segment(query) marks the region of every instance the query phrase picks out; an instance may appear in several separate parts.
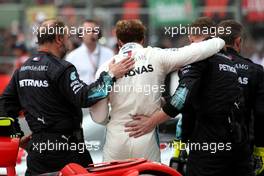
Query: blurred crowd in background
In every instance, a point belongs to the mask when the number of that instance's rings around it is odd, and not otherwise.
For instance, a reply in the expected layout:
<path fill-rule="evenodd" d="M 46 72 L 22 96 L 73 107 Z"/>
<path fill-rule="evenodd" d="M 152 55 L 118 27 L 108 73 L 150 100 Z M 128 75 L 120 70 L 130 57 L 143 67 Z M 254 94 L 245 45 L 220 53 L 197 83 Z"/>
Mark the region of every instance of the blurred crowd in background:
<path fill-rule="evenodd" d="M 188 44 L 187 35 L 174 35 L 173 37 L 165 34 L 165 28 L 190 24 L 196 18 L 202 16 L 208 16 L 212 18 L 217 22 L 223 19 L 234 19 L 239 21 L 245 26 L 246 32 L 246 39 L 244 43 L 243 55 L 251 59 L 255 62 L 264 65 L 264 0 L 106 0 L 104 1 L 96 0 L 0 0 L 0 71 L 1 81 L 10 79 L 7 76 L 12 74 L 15 68 L 17 68 L 32 54 L 36 51 L 36 40 L 33 28 L 46 18 L 58 18 L 62 20 L 69 26 L 79 27 L 85 19 L 92 19 L 99 22 L 102 33 L 99 43 L 113 50 L 114 54 L 118 52 L 117 42 L 115 38 L 115 23 L 120 19 L 141 19 L 147 27 L 146 41 L 145 45 L 157 46 L 162 48 L 179 47 Z M 71 51 L 80 46 L 82 39 L 76 35 L 71 37 Z"/>

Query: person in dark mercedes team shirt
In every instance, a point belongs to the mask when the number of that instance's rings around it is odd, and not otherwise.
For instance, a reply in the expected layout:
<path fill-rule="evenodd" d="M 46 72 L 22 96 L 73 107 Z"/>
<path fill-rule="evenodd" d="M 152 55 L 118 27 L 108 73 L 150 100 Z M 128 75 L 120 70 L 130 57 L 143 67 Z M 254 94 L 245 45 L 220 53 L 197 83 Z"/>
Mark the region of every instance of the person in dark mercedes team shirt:
<path fill-rule="evenodd" d="M 223 34 L 218 36 L 226 41 L 226 47 L 227 55 L 235 62 L 235 66 L 238 72 L 238 80 L 243 90 L 245 98 L 245 106 L 246 110 L 245 113 L 247 128 L 249 132 L 249 141 L 254 153 L 255 165 L 254 163 L 256 175 L 264 175 L 264 163 L 263 165 L 264 157 L 264 145 L 263 134 L 264 114 L 264 109 L 263 111 L 264 103 L 264 72 L 262 66 L 254 63 L 250 60 L 244 57 L 239 54 L 241 50 L 242 44 L 244 37 L 243 26 L 239 23 L 233 20 L 224 20 L 219 23 L 218 26 L 224 28 L 231 27 L 231 34 Z"/>
<path fill-rule="evenodd" d="M 116 79 L 121 77 L 127 72 L 133 68 L 134 64 L 133 59 L 129 58 L 116 64 L 113 60 L 109 65 L 109 71 L 101 74 L 98 80 L 88 86 L 80 80 L 77 72 L 74 66 L 68 62 L 62 59 L 65 55 L 67 51 L 67 44 L 69 36 L 65 29 L 67 29 L 63 22 L 56 20 L 46 20 L 40 25 L 37 35 L 39 47 L 39 51 L 25 62 L 20 69 L 16 70 L 9 84 L 0 99 L 0 117 L 9 119 L 13 118 L 15 122 L 11 135 L 17 134 L 23 137 L 23 134 L 17 122 L 17 117 L 20 110 L 24 110 L 26 119 L 32 132 L 31 138 L 27 146 L 28 155 L 27 160 L 27 168 L 26 175 L 36 175 L 59 170 L 69 163 L 74 162 L 86 166 L 92 162 L 89 152 L 84 145 L 82 125 L 82 107 L 88 107 L 94 104 L 98 101 L 108 96 L 111 87 Z"/>

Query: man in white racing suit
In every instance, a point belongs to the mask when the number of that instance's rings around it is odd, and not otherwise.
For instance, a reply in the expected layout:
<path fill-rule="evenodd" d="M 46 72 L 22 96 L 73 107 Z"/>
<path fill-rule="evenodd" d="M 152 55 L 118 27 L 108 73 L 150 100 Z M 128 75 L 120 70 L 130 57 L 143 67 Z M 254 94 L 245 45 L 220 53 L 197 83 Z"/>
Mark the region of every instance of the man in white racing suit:
<path fill-rule="evenodd" d="M 134 58 L 135 62 L 135 68 L 129 72 L 122 78 L 118 79 L 114 86 L 108 98 L 100 101 L 91 108 L 91 117 L 98 123 L 105 123 L 107 128 L 106 136 L 106 140 L 103 151 L 103 157 L 104 161 L 121 160 L 131 158 L 145 158 L 154 161 L 160 161 L 160 154 L 158 138 L 156 130 L 137 138 L 130 138 L 126 132 L 124 124 L 130 121 L 133 116 L 145 114 L 144 115 L 149 116 L 161 109 L 162 100 L 161 96 L 164 91 L 164 80 L 166 75 L 171 72 L 177 70 L 186 65 L 194 62 L 202 60 L 213 55 L 223 48 L 225 43 L 222 39 L 216 38 L 211 39 L 199 43 L 195 43 L 178 49 L 162 49 L 149 47 L 145 48 L 143 46 L 145 27 L 139 20 L 123 20 L 116 23 L 116 32 L 119 46 L 121 47 L 119 53 L 115 57 L 115 61 L 118 62 L 128 56 Z M 107 63 L 98 70 L 97 75 L 101 72 L 107 69 Z M 110 114 L 108 109 L 111 109 Z M 108 119 L 107 123 L 104 122 Z"/>

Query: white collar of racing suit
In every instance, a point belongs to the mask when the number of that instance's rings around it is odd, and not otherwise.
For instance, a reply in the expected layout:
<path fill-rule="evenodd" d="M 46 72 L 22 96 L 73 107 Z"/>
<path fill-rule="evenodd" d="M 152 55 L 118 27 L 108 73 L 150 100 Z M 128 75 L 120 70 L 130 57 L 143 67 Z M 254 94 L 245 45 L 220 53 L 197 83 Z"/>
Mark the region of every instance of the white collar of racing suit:
<path fill-rule="evenodd" d="M 134 50 L 134 51 L 138 49 L 142 49 L 144 47 L 138 43 L 130 42 L 131 43 L 127 43 L 120 48 L 119 53 L 119 54 L 124 55 L 130 53 L 128 52 Z"/>

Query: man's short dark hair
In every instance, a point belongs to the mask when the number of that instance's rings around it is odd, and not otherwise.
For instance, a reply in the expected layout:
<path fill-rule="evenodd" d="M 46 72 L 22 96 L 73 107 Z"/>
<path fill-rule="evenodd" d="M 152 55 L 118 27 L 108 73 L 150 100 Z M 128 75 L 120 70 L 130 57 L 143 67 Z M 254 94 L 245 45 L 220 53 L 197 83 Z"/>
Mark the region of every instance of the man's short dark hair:
<path fill-rule="evenodd" d="M 140 20 L 121 20 L 116 23 L 116 33 L 117 39 L 118 39 L 125 44 L 125 43 L 132 42 L 141 42 L 144 38 L 145 33 L 146 29 L 145 27 Z"/>
<path fill-rule="evenodd" d="M 215 33 L 215 31 L 213 27 L 215 27 L 215 23 L 214 22 L 211 18 L 207 17 L 201 17 L 197 18 L 194 22 L 192 22 L 190 26 L 191 30 L 191 31 L 190 35 L 199 36 L 200 36 L 204 35 L 202 31 L 206 29 L 203 28 L 207 28 L 210 33 L 208 35 Z M 198 33 L 197 34 L 195 29 L 197 29 Z"/>
<path fill-rule="evenodd" d="M 218 28 L 220 27 L 225 29 L 229 28 L 230 29 L 230 33 L 226 32 L 219 34 L 218 33 L 218 37 L 222 38 L 228 46 L 229 45 L 234 45 L 235 39 L 238 37 L 244 37 L 243 31 L 243 27 L 240 23 L 235 21 L 236 20 L 223 20 L 225 21 L 221 21 L 217 26 Z"/>
<path fill-rule="evenodd" d="M 54 19 L 50 19 L 42 22 L 39 27 L 37 33 L 37 43 L 41 45 L 42 44 L 46 43 L 50 43 L 54 41 L 56 38 L 56 36 L 62 36 L 62 37 L 66 34 L 67 30 L 65 24 L 61 21 Z"/>

